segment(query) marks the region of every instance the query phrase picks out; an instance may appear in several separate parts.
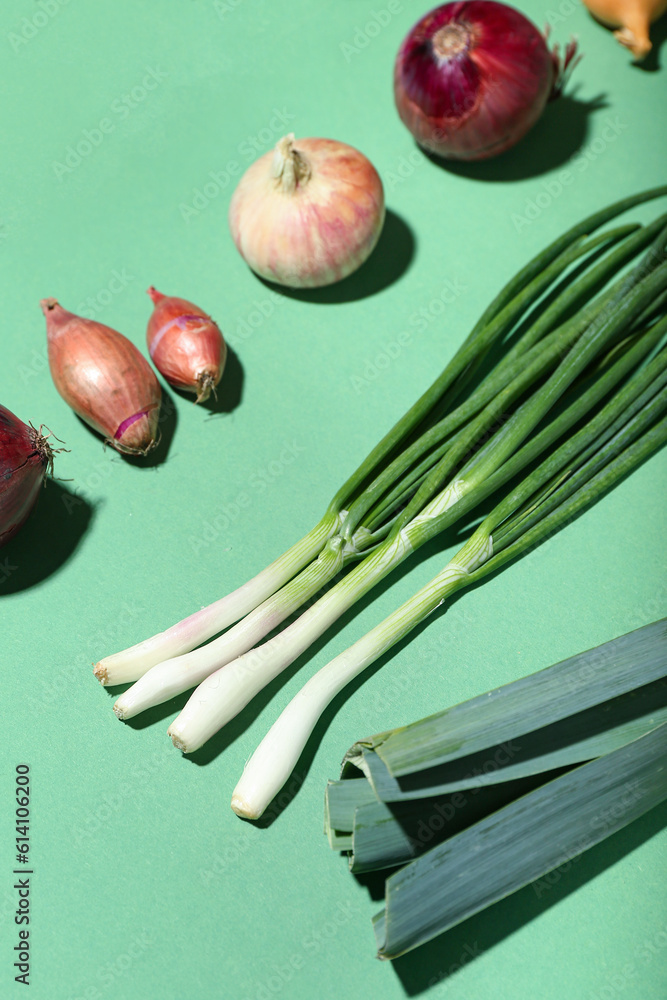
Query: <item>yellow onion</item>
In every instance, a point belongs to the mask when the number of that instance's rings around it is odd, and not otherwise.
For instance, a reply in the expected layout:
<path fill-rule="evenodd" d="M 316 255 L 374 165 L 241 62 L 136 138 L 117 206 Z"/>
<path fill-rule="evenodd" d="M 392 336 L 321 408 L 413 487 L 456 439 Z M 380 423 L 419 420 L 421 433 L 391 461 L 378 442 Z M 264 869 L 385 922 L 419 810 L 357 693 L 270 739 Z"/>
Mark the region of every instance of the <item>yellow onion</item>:
<path fill-rule="evenodd" d="M 594 17 L 607 26 L 618 29 L 614 33 L 617 40 L 629 49 L 637 60 L 644 59 L 653 47 L 649 37 L 649 26 L 667 11 L 667 0 L 584 0 L 585 4 Z"/>
<path fill-rule="evenodd" d="M 357 269 L 368 257 L 377 243 L 384 219 L 384 195 L 380 177 L 368 159 L 353 147 L 331 139 L 307 138 L 298 140 L 291 134 L 279 140 L 274 150 L 261 157 L 244 174 L 232 198 L 229 211 L 229 225 L 236 247 L 252 269 L 265 279 L 295 288 L 321 287 L 339 281 Z"/>
<path fill-rule="evenodd" d="M 54 298 L 41 300 L 40 305 L 46 318 L 49 366 L 57 390 L 70 407 L 91 427 L 105 436 L 107 442 L 121 453 L 145 455 L 158 443 L 158 420 L 161 397 L 160 386 L 149 364 L 134 345 L 120 333 L 100 323 L 77 316 L 63 309 Z"/>

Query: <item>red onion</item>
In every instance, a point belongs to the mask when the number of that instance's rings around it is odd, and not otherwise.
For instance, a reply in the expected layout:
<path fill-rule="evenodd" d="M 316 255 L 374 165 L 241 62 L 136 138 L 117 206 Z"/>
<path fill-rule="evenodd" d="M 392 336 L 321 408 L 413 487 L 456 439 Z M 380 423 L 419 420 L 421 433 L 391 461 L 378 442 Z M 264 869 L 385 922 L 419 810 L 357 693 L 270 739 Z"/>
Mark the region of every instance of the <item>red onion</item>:
<path fill-rule="evenodd" d="M 227 349 L 220 329 L 210 316 L 188 301 L 175 297 L 167 297 L 152 287 L 147 291 L 155 305 L 147 327 L 147 342 L 150 355 L 156 367 L 169 383 L 176 388 L 197 393 L 196 403 L 207 399 L 220 381 L 225 365 Z"/>
<path fill-rule="evenodd" d="M 63 309 L 53 298 L 41 300 L 40 304 L 46 318 L 49 364 L 54 383 L 61 396 L 84 421 L 105 437 L 107 442 L 121 453 L 146 455 L 157 443 L 158 418 L 161 399 L 160 386 L 149 364 L 132 343 L 120 333 L 97 322 L 77 316 Z"/>
<path fill-rule="evenodd" d="M 575 65 L 576 42 L 570 41 L 561 62 L 557 45 L 550 51 L 547 40 L 529 20 L 513 8 L 493 0 L 465 0 L 438 7 L 423 17 L 408 34 L 400 47 L 395 66 L 395 98 L 400 117 L 420 145 L 443 158 L 474 160 L 494 156 L 514 145 L 537 121 L 549 100 L 559 96 L 568 73 Z"/>
<path fill-rule="evenodd" d="M 0 545 L 4 545 L 14 536 L 23 524 L 36 503 L 40 487 L 53 463 L 53 453 L 44 435 L 33 426 L 25 424 L 9 410 L 0 405 Z"/>

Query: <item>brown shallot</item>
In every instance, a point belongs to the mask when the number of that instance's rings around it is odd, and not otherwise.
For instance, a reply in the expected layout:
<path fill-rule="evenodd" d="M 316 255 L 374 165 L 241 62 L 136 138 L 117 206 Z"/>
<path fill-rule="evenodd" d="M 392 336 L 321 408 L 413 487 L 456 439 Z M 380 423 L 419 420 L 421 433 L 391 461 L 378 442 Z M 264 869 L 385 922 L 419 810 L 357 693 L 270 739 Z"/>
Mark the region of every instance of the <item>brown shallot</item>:
<path fill-rule="evenodd" d="M 584 0 L 585 4 L 594 17 L 608 27 L 615 28 L 614 35 L 619 42 L 630 50 L 636 60 L 643 60 L 653 47 L 649 37 L 649 26 L 667 12 L 667 0 Z"/>
<path fill-rule="evenodd" d="M 128 339 L 118 332 L 98 322 L 75 315 L 62 308 L 55 298 L 47 298 L 40 302 L 47 324 L 48 355 L 51 373 L 58 392 L 79 417 L 95 430 L 105 436 L 106 442 L 123 454 L 146 455 L 158 442 L 158 421 L 161 398 L 160 386 L 148 362 Z"/>

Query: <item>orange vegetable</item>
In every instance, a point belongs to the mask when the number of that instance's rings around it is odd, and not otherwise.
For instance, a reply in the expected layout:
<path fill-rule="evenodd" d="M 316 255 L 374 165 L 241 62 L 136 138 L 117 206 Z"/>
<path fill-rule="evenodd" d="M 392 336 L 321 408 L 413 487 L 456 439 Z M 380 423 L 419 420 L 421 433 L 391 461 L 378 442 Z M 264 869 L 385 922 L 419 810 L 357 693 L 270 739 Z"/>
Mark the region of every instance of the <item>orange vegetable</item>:
<path fill-rule="evenodd" d="M 649 35 L 649 26 L 667 11 L 667 0 L 584 0 L 585 4 L 595 18 L 610 27 L 618 29 L 613 33 L 619 42 L 629 48 L 635 58 L 640 60 L 646 57 L 652 47 Z"/>

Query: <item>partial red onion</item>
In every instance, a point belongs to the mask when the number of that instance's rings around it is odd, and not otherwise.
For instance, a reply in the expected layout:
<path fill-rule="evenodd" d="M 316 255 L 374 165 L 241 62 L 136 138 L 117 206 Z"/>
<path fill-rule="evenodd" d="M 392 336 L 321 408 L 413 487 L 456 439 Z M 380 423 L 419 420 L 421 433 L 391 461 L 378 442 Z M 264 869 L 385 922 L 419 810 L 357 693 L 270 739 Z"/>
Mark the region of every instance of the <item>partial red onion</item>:
<path fill-rule="evenodd" d="M 562 61 L 557 46 L 550 50 L 545 36 L 522 14 L 510 6 L 490 0 L 464 0 L 438 7 L 423 17 L 408 34 L 401 45 L 395 64 L 395 98 L 400 117 L 420 145 L 441 157 L 465 160 L 484 159 L 501 153 L 519 141 L 541 116 L 547 102 L 561 93 L 566 77 L 575 64 L 576 42 L 569 42 Z"/>
<path fill-rule="evenodd" d="M 225 365 L 227 349 L 220 329 L 210 316 L 187 300 L 163 295 L 152 286 L 147 291 L 155 305 L 147 327 L 147 342 L 150 355 L 156 367 L 171 385 L 178 389 L 194 392 L 198 403 L 206 400 L 220 381 Z"/>
<path fill-rule="evenodd" d="M 8 409 L 0 405 L 0 546 L 5 544 L 15 535 L 26 520 L 37 500 L 40 488 L 53 463 L 53 453 L 45 436 L 33 426 L 23 422 Z"/>
<path fill-rule="evenodd" d="M 46 318 L 49 364 L 54 383 L 61 396 L 82 419 L 105 437 L 107 442 L 121 453 L 146 455 L 157 443 L 161 391 L 155 375 L 148 362 L 128 339 L 118 332 L 97 322 L 80 317 L 67 311 L 53 298 L 41 300 L 40 304 Z"/>

